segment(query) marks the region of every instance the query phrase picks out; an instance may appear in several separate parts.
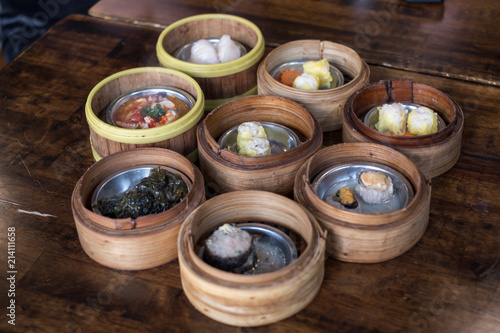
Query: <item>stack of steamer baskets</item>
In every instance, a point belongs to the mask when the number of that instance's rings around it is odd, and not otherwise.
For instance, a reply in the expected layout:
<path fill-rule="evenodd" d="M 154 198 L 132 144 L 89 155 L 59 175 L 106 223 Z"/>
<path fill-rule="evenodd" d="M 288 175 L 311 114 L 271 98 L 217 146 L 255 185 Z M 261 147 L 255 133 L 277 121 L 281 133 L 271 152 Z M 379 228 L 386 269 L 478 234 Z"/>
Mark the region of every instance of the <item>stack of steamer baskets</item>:
<path fill-rule="evenodd" d="M 459 158 L 464 119 L 462 111 L 450 97 L 435 88 L 407 80 L 386 80 L 362 87 L 350 96 L 343 109 L 343 144 L 328 147 L 315 154 L 298 172 L 294 188 L 295 200 L 306 206 L 328 232 L 327 254 L 337 259 L 350 262 L 370 263 L 379 262 L 395 258 L 411 248 L 422 236 L 428 224 L 431 193 L 430 179 L 451 169 Z M 399 103 L 410 110 L 419 107 L 429 108 L 435 112 L 438 124 L 436 133 L 422 135 L 391 135 L 377 131 L 378 113 L 384 104 Z M 362 173 L 369 170 L 379 172 L 391 179 L 394 195 L 382 202 L 369 203 L 361 195 Z M 358 201 L 350 206 L 350 200 L 345 200 L 345 206 L 339 196 L 346 195 L 339 190 L 348 187 Z"/>
<path fill-rule="evenodd" d="M 422 236 L 428 224 L 431 192 L 430 178 L 449 170 L 458 159 L 464 117 L 457 104 L 436 89 L 406 80 L 390 80 L 368 85 L 369 67 L 352 49 L 332 42 L 313 40 L 294 41 L 276 48 L 260 63 L 265 50 L 261 31 L 251 22 L 231 15 L 209 14 L 190 17 L 174 23 L 163 31 L 157 43 L 157 56 L 163 68 L 138 68 L 117 73 L 103 80 L 90 92 L 86 107 L 92 149 L 96 162 L 78 181 L 72 194 L 72 209 L 82 247 L 91 258 L 111 268 L 134 270 L 154 267 L 178 258 L 183 289 L 193 306 L 208 317 L 226 324 L 238 326 L 261 326 L 281 320 L 302 310 L 316 297 L 323 279 L 325 254 L 347 262 L 373 263 L 391 259 L 410 249 Z M 135 173 L 158 166 L 177 175 L 188 186 L 184 199 L 164 212 L 133 218 L 113 218 L 102 216 L 95 209 L 97 193 L 124 193 L 130 184 L 122 180 Z M 152 86 L 166 87 L 191 98 L 191 110 L 170 124 L 146 129 L 119 128 L 109 123 L 105 111 L 120 97 Z M 441 125 L 437 133 L 415 137 L 396 137 L 377 132 L 367 114 L 384 104 L 394 102 L 426 106 L 437 112 Z M 329 88 L 313 91 L 302 90 L 280 83 L 280 75 L 287 69 L 299 70 L 306 61 L 327 59 L 334 82 Z M 208 65 L 188 62 L 190 49 L 200 38 L 215 43 L 226 33 L 238 44 L 243 56 L 227 62 Z M 210 252 L 209 246 L 220 229 L 226 234 L 243 230 L 252 236 L 252 250 L 237 268 L 228 269 L 236 260 L 215 264 L 221 257 Z M 238 154 L 238 127 L 247 122 L 260 124 L 271 145 L 270 155 L 249 157 Z M 390 197 L 369 204 L 373 192 L 366 198 L 358 193 L 358 183 L 372 171 L 390 188 Z M 261 270 L 256 239 L 273 247 L 274 258 L 280 258 L 271 269 Z M 345 143 L 322 148 L 323 132 L 341 129 Z M 205 188 L 214 189 L 216 196 L 206 201 Z"/>
<path fill-rule="evenodd" d="M 292 197 L 295 177 L 301 165 L 322 147 L 322 132 L 317 120 L 299 103 L 277 96 L 254 96 L 257 92 L 257 68 L 264 52 L 263 38 L 258 28 L 246 20 L 228 15 L 199 15 L 179 21 L 166 28 L 161 35 L 157 45 L 158 58 L 163 66 L 179 69 L 196 79 L 206 96 L 208 113 L 198 127 L 197 135 L 199 164 L 208 186 L 219 194 L 202 205 L 184 223 L 179 235 L 178 250 L 182 284 L 187 297 L 200 312 L 217 321 L 236 326 L 260 326 L 281 320 L 298 312 L 313 300 L 320 288 L 323 277 L 326 235 L 309 212 L 286 196 Z M 243 228 L 250 222 L 257 225 L 261 236 L 267 232 L 277 235 L 282 233 L 291 239 L 299 255 L 280 269 L 257 274 L 237 274 L 215 268 L 201 259 L 200 250 L 208 236 L 217 229 L 229 224 Z M 247 52 L 240 58 L 229 62 L 212 65 L 200 65 L 181 60 L 177 50 L 202 38 L 213 39 L 224 34 L 246 46 Z M 262 125 L 273 147 L 271 155 L 256 157 L 240 156 L 236 150 L 238 126 L 246 122 L 257 122 Z"/>
<path fill-rule="evenodd" d="M 114 74 L 102 80 L 90 91 L 85 108 L 86 117 L 90 130 L 90 142 L 96 163 L 88 169 L 75 186 L 71 201 L 72 211 L 82 247 L 91 258 L 106 266 L 118 269 L 133 270 L 150 268 L 169 262 L 177 257 L 176 239 L 181 224 L 189 213 L 205 200 L 204 180 L 200 171 L 191 161 L 197 159 L 196 128 L 204 113 L 204 95 L 196 81 L 182 72 L 160 67 L 144 67 L 125 70 Z M 181 178 L 188 190 L 182 201 L 164 212 L 132 218 L 112 218 L 101 215 L 96 207 L 96 193 L 106 193 L 105 197 L 121 195 L 139 181 L 150 174 L 157 167 L 167 170 Z M 130 106 L 147 100 L 156 101 L 159 97 L 165 105 L 173 106 L 182 116 L 172 122 L 149 128 L 129 128 L 139 126 L 140 122 L 125 121 L 120 117 L 122 111 L 139 113 Z"/>
<path fill-rule="evenodd" d="M 316 296 L 323 280 L 326 233 L 311 213 L 291 199 L 296 174 L 302 165 L 322 147 L 322 130 L 316 119 L 302 105 L 279 96 L 251 96 L 257 94 L 257 68 L 264 53 L 264 41 L 260 30 L 251 22 L 231 15 L 211 14 L 191 17 L 174 23 L 163 31 L 157 43 L 157 52 L 162 68 L 151 67 L 132 69 L 117 73 L 103 80 L 90 92 L 86 106 L 86 114 L 90 129 L 92 153 L 97 162 L 87 170 L 75 186 L 71 200 L 73 215 L 82 247 L 89 256 L 100 264 L 116 269 L 133 270 L 145 269 L 164 264 L 178 257 L 183 288 L 189 300 L 200 312 L 217 321 L 236 326 L 257 326 L 272 323 L 291 316 L 306 307 Z M 113 218 L 100 215 L 99 198 L 124 193 L 138 179 L 141 172 L 153 172 L 157 167 L 177 175 L 187 186 L 187 193 L 182 200 L 164 212 L 132 218 Z M 142 89 L 165 86 L 172 90 L 183 92 L 192 97 L 191 111 L 172 123 L 152 128 L 121 128 L 109 122 L 107 111 L 122 97 Z M 200 252 L 211 233 L 227 224 L 246 230 L 263 246 L 271 246 L 274 251 L 272 269 L 266 266 L 252 266 L 245 275 L 228 272 L 209 265 Z M 227 33 L 244 48 L 242 58 L 214 65 L 201 65 L 188 62 L 182 53 L 198 39 L 216 39 Z M 272 143 L 272 155 L 261 157 L 241 157 L 234 148 L 238 126 L 245 122 L 261 122 Z M 206 184 L 216 190 L 218 195 L 207 201 L 205 195 Z M 254 260 L 262 255 L 255 244 Z M 192 163 L 199 159 L 200 169 Z"/>

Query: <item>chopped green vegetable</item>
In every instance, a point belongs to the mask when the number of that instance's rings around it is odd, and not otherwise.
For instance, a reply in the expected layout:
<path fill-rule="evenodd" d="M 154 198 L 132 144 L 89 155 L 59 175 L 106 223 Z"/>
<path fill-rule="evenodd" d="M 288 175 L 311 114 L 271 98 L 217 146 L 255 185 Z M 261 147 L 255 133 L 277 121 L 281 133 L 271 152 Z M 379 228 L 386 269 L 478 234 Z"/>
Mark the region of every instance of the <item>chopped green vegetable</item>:
<path fill-rule="evenodd" d="M 155 121 L 158 121 L 161 116 L 165 115 L 165 112 L 160 104 L 155 104 L 154 108 L 152 108 L 149 106 L 144 107 L 140 112 L 143 117 L 149 116 L 155 119 Z"/>
<path fill-rule="evenodd" d="M 149 176 L 144 178 L 130 190 L 125 192 L 120 196 L 107 197 L 100 199 L 96 205 L 102 215 L 112 218 L 135 218 L 146 215 L 159 213 L 167 210 L 179 203 L 188 194 L 188 187 L 179 175 L 157 167 L 152 170 Z"/>

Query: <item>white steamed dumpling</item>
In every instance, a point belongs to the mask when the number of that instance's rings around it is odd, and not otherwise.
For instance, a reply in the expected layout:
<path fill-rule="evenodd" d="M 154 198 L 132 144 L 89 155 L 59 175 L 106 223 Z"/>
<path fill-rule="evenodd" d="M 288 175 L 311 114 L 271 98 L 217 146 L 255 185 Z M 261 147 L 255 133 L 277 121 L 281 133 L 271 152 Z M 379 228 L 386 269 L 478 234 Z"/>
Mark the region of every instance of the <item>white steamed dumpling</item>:
<path fill-rule="evenodd" d="M 229 35 L 223 35 L 219 40 L 216 46 L 219 61 L 222 63 L 234 60 L 241 56 L 241 52 L 239 47 L 234 42 Z"/>
<path fill-rule="evenodd" d="M 204 39 L 200 39 L 192 45 L 191 50 L 190 62 L 200 64 L 215 64 L 219 63 L 219 59 L 215 48 L 212 43 Z"/>

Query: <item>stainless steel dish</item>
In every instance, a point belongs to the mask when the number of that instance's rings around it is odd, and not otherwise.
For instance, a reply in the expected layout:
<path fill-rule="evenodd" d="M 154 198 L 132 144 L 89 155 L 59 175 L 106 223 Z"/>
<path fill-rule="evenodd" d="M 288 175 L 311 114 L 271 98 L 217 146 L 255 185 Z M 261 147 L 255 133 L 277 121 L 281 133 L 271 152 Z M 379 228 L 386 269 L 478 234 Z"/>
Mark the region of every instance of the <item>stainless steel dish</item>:
<path fill-rule="evenodd" d="M 190 43 L 183 46 L 178 49 L 174 52 L 174 57 L 180 60 L 184 61 L 189 62 L 189 61 L 191 54 L 191 49 L 193 45 L 196 41 L 191 43 Z M 246 55 L 247 51 L 245 46 L 239 42 L 235 40 L 232 40 L 240 50 L 240 57 Z M 214 46 L 219 42 L 219 38 L 208 38 L 206 39 L 214 45 Z"/>
<path fill-rule="evenodd" d="M 257 258 L 253 264 L 253 266 L 240 273 L 250 275 L 269 273 L 280 269 L 288 265 L 298 258 L 298 254 L 297 249 L 290 237 L 280 230 L 264 223 L 253 222 L 236 224 L 236 226 L 248 232 L 253 238 L 254 245 Z M 203 244 L 198 253 L 199 258 L 203 258 L 205 247 Z"/>
<path fill-rule="evenodd" d="M 292 61 L 281 64 L 273 68 L 269 73 L 272 77 L 278 81 L 280 81 L 281 73 L 287 70 L 294 70 L 299 72 L 303 72 L 303 64 L 308 61 L 315 60 L 319 59 L 311 59 L 309 60 Z M 330 88 L 320 88 L 320 90 L 332 89 L 344 85 L 344 77 L 341 71 L 334 66 L 330 64 L 330 73 L 332 76 L 333 80 Z"/>
<path fill-rule="evenodd" d="M 102 181 L 94 190 L 91 201 L 92 209 L 94 212 L 100 214 L 99 210 L 97 208 L 97 202 L 103 198 L 123 195 L 123 193 L 131 189 L 144 178 L 149 176 L 152 169 L 157 168 L 157 165 L 144 165 L 122 171 L 111 175 Z M 164 167 L 170 171 L 175 172 L 173 169 Z"/>
<path fill-rule="evenodd" d="M 270 144 L 272 155 L 284 152 L 296 147 L 300 144 L 300 140 L 294 132 L 285 126 L 279 124 L 268 122 L 260 122 L 265 131 Z M 238 154 L 237 140 L 238 130 L 238 126 L 234 126 L 234 127 L 225 132 L 218 140 L 218 144 L 222 147 L 230 150 Z"/>
<path fill-rule="evenodd" d="M 364 214 L 380 214 L 389 213 L 404 208 L 413 199 L 413 189 L 409 181 L 402 174 L 391 168 L 381 165 L 363 162 L 354 162 L 348 164 L 338 165 L 325 170 L 316 176 L 312 183 L 312 188 L 318 197 L 323 200 L 330 196 L 334 196 L 342 187 L 349 187 L 358 202 L 358 208 L 351 210 L 351 211 Z M 355 188 L 358 183 L 358 179 L 361 172 L 366 170 L 383 171 L 390 176 L 392 180 L 394 189 L 394 196 L 389 200 L 380 204 L 369 204 L 363 201 L 360 196 L 356 193 Z"/>
<path fill-rule="evenodd" d="M 174 96 L 179 99 L 186 103 L 189 109 L 193 107 L 196 102 L 195 98 L 188 92 L 178 88 L 166 86 L 162 87 L 151 87 L 137 90 L 120 96 L 113 101 L 109 106 L 106 111 L 106 122 L 114 126 L 117 126 L 114 120 L 114 115 L 116 111 L 120 109 L 125 103 L 133 99 L 154 94 L 165 93 L 169 96 Z"/>

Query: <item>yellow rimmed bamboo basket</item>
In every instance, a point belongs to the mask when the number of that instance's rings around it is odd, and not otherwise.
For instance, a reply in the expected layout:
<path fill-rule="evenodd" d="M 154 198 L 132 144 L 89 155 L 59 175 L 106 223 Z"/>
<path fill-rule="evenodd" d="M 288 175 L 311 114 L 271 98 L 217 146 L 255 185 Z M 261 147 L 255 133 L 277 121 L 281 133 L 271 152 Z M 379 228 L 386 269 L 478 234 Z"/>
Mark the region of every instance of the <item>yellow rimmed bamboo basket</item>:
<path fill-rule="evenodd" d="M 344 143 L 322 149 L 303 165 L 297 174 L 294 190 L 295 199 L 309 210 L 328 233 L 327 245 L 326 249 L 327 255 L 339 260 L 350 262 L 369 263 L 382 262 L 396 257 L 404 253 L 417 243 L 425 231 L 428 224 L 431 193 L 431 187 L 430 183 L 410 160 L 402 154 L 386 146 L 370 143 Z M 353 161 L 376 163 L 396 170 L 408 180 L 413 188 L 414 194 L 413 199 L 403 208 L 392 213 L 378 214 L 364 214 L 352 212 L 334 207 L 320 199 L 315 193 L 311 185 L 312 180 L 321 172 L 332 167 L 349 163 Z"/>
<path fill-rule="evenodd" d="M 309 110 L 318 121 L 323 132 L 340 129 L 342 125 L 342 113 L 343 107 L 349 96 L 367 83 L 370 75 L 370 69 L 354 50 L 346 46 L 328 41 L 314 40 L 299 40 L 284 44 L 271 51 L 261 63 L 257 72 L 258 90 L 259 94 L 281 96 L 301 103 Z M 319 60 L 326 57 L 330 64 L 338 68 L 346 78 L 346 83 L 336 88 L 324 90 L 312 91 L 298 89 L 284 85 L 271 76 L 269 72 L 279 65 L 292 61 L 307 60 L 315 59 Z"/>
<path fill-rule="evenodd" d="M 312 215 L 301 206 L 290 199 L 273 193 L 260 191 L 241 191 L 223 194 L 210 199 L 189 215 L 180 230 L 178 241 L 180 273 L 184 291 L 188 299 L 198 311 L 215 320 L 229 325 L 240 326 L 259 326 L 273 323 L 291 316 L 303 309 L 312 301 L 320 289 L 324 274 L 324 256 L 326 235 Z M 298 234 L 308 245 L 295 261 L 281 269 L 270 273 L 251 275 L 234 274 L 216 269 L 205 263 L 195 252 L 195 246 L 208 232 L 225 223 L 236 223 L 246 221 L 253 221 L 276 224 Z"/>
<path fill-rule="evenodd" d="M 301 105 L 293 101 L 277 96 L 264 96 L 259 95 L 245 97 L 223 104 L 208 114 L 198 127 L 197 139 L 200 167 L 209 186 L 219 193 L 241 190 L 262 190 L 276 193 L 291 197 L 293 193 L 293 186 L 296 172 L 304 162 L 322 147 L 323 136 L 319 125 L 312 115 Z M 268 122 L 278 123 L 289 128 L 302 138 L 302 142 L 299 146 L 279 154 L 259 157 L 251 157 L 241 156 L 227 149 L 220 147 L 217 140 L 220 136 L 233 127 L 249 121 Z"/>
<path fill-rule="evenodd" d="M 191 161 L 195 161 L 197 157 L 196 146 L 196 126 L 204 114 L 204 95 L 197 82 L 187 75 L 178 71 L 159 67 L 143 67 L 125 70 L 114 74 L 101 81 L 93 88 L 88 97 L 85 107 L 86 118 L 90 129 L 90 140 L 94 158 L 98 160 L 111 154 L 129 149 L 147 147 L 159 147 L 169 149 L 188 157 Z M 112 101 L 118 97 L 137 90 L 155 86 L 168 86 L 181 89 L 191 94 L 196 100 L 195 104 L 187 114 L 172 123 L 150 129 L 134 129 L 120 128 L 109 124 L 102 119 L 102 114 Z"/>
<path fill-rule="evenodd" d="M 430 86 L 414 82 L 410 79 L 389 79 L 367 85 L 352 95 L 345 104 L 343 115 L 344 120 L 343 124 L 342 137 L 344 142 L 356 142 L 377 143 L 386 145 L 406 155 L 420 170 L 428 178 L 439 176 L 452 168 L 458 160 L 460 153 L 464 122 L 463 111 L 453 99 L 444 93 Z M 363 121 L 366 113 L 373 108 L 390 102 L 411 103 L 428 107 L 435 111 L 445 123 L 444 128 L 433 134 L 413 137 L 388 135 L 379 132 L 367 126 Z"/>
<path fill-rule="evenodd" d="M 258 65 L 264 53 L 265 47 L 263 35 L 258 27 L 246 19 L 236 16 L 224 14 L 204 14 L 189 17 L 178 21 L 170 25 L 161 33 L 156 46 L 157 56 L 162 66 L 179 70 L 191 76 L 199 83 L 206 97 L 205 110 L 209 111 L 226 102 L 244 96 L 257 94 L 257 82 L 256 75 Z M 228 62 L 211 65 L 190 63 L 176 58 L 175 53 L 179 48 L 203 38 L 220 38 L 224 33 L 245 46 L 248 52 L 238 59 Z"/>
<path fill-rule="evenodd" d="M 169 262 L 177 257 L 177 237 L 180 226 L 187 216 L 205 200 L 205 190 L 203 176 L 200 170 L 184 157 L 176 152 L 160 148 L 143 148 L 129 150 L 110 155 L 93 164 L 78 181 L 72 193 L 71 206 L 80 242 L 87 255 L 97 262 L 105 266 L 117 269 L 130 270 L 138 270 L 150 268 Z M 93 212 L 91 206 L 91 198 L 96 187 L 106 178 L 116 173 L 145 165 L 156 165 L 164 167 L 179 174 L 187 184 L 189 189 L 188 195 L 177 205 L 162 213 L 140 217 L 136 219 L 112 219 Z"/>

